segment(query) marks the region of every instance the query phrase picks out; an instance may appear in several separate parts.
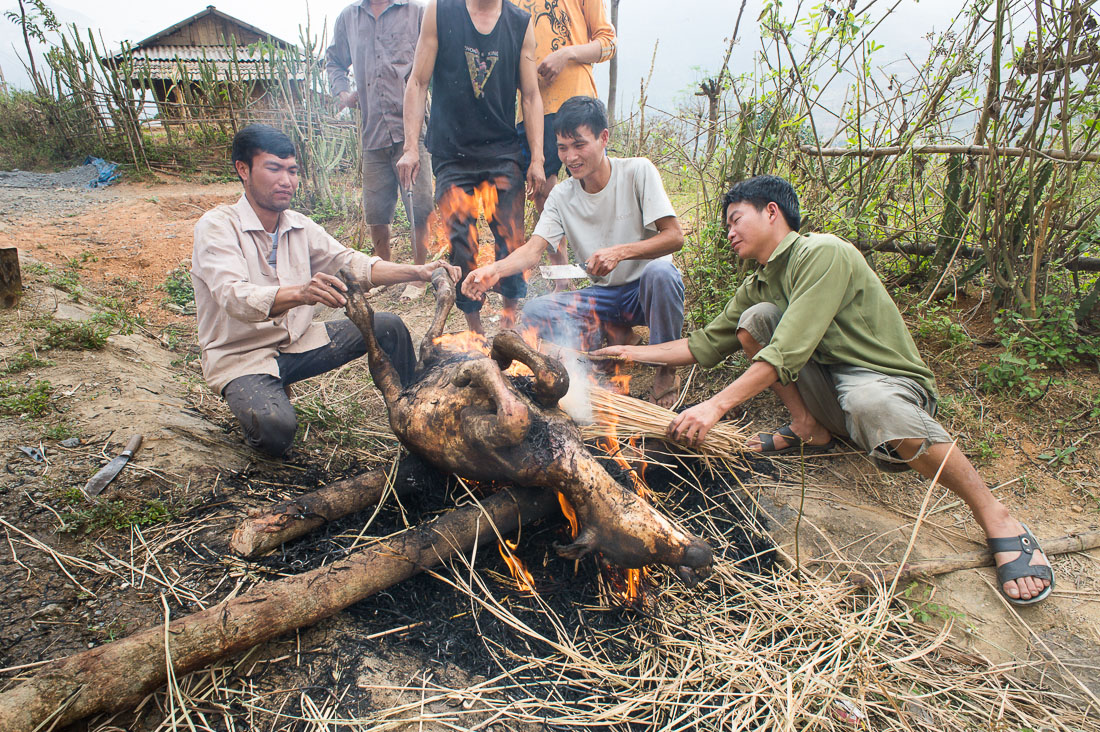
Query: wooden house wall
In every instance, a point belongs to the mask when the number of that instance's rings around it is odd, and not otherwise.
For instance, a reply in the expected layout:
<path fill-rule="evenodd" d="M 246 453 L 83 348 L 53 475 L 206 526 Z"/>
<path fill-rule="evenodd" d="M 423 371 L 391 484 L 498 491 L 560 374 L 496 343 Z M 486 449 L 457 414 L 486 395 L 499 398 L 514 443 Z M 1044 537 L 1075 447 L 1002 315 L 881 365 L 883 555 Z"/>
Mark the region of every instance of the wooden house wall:
<path fill-rule="evenodd" d="M 238 46 L 245 46 L 263 39 L 259 34 L 219 17 L 212 15 L 207 15 L 156 41 L 153 46 L 173 45 L 186 46 L 218 46 L 228 43 L 230 36 L 234 36 Z"/>

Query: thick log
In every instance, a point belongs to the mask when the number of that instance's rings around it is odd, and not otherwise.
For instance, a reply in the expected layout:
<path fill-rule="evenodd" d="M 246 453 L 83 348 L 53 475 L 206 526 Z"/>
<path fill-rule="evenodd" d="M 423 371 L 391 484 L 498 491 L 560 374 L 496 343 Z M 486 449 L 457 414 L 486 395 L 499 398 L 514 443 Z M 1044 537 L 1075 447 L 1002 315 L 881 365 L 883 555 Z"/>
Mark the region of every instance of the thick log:
<path fill-rule="evenodd" d="M 21 273 L 18 256 L 18 250 L 13 247 L 0 248 L 0 309 L 14 308 L 20 300 L 22 295 L 22 288 Z"/>
<path fill-rule="evenodd" d="M 381 499 L 387 487 L 387 472 L 376 470 L 337 482 L 316 491 L 276 504 L 270 508 L 254 510 L 236 529 L 230 540 L 230 549 L 241 557 L 250 558 L 264 554 L 286 542 L 299 537 L 327 523 L 377 504 Z"/>
<path fill-rule="evenodd" d="M 0 732 L 25 732 L 44 728 L 59 729 L 89 715 L 130 708 L 167 681 L 166 649 L 176 675 L 187 673 L 297 628 L 307 626 L 471 548 L 496 538 L 493 524 L 502 536 L 514 532 L 520 525 L 559 510 L 554 492 L 534 489 L 500 491 L 479 504 L 457 508 L 430 523 L 385 540 L 349 558 L 310 572 L 262 585 L 241 596 L 165 625 L 158 625 L 121 640 L 43 666 L 33 678 L 0 695 Z"/>
<path fill-rule="evenodd" d="M 884 569 L 866 572 L 853 572 L 848 577 L 848 581 L 857 586 L 863 587 L 879 582 L 891 582 L 896 574 L 900 582 L 907 582 L 919 578 L 936 576 L 960 570 L 994 565 L 993 555 L 987 550 L 978 550 L 951 556 L 910 562 L 903 565 L 893 565 Z M 1076 534 L 1072 534 L 1061 538 L 1041 541 L 1042 550 L 1047 556 L 1086 551 L 1100 547 L 1100 530 Z"/>

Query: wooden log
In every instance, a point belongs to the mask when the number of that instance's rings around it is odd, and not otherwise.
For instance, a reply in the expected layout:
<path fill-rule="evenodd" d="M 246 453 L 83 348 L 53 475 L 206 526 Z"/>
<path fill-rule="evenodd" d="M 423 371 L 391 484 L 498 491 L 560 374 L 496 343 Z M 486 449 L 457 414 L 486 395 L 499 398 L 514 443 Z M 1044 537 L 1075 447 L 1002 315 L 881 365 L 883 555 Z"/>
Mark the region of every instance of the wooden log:
<path fill-rule="evenodd" d="M 994 565 L 993 555 L 987 550 L 978 550 L 951 556 L 909 562 L 901 566 L 895 565 L 879 570 L 864 572 L 857 571 L 850 574 L 847 579 L 856 586 L 868 586 L 877 582 L 891 582 L 896 574 L 900 582 L 908 582 L 918 578 L 936 576 L 960 570 Z M 1066 536 L 1061 538 L 1041 541 L 1042 550 L 1048 557 L 1061 554 L 1085 551 L 1100 548 L 1100 531 L 1090 531 Z"/>
<path fill-rule="evenodd" d="M 500 491 L 479 504 L 455 508 L 434 521 L 382 541 L 342 561 L 296 576 L 260 585 L 248 593 L 164 625 L 157 625 L 131 636 L 42 666 L 34 677 L 0 695 L 0 732 L 25 732 L 38 729 L 60 729 L 89 715 L 131 708 L 167 680 L 167 656 L 176 675 L 184 674 L 300 627 L 307 626 L 471 548 L 515 531 L 520 525 L 560 510 L 554 491 L 524 488 Z"/>
<path fill-rule="evenodd" d="M 270 508 L 254 510 L 236 529 L 229 542 L 231 551 L 247 559 L 261 555 L 286 542 L 299 537 L 327 523 L 377 504 L 382 498 L 387 486 L 387 472 L 376 470 L 337 482 L 316 491 L 276 504 Z M 399 481 L 393 489 L 398 493 L 398 487 L 405 484 Z"/>
<path fill-rule="evenodd" d="M 22 294 L 22 281 L 17 249 L 13 247 L 0 248 L 0 309 L 14 308 L 20 301 Z"/>

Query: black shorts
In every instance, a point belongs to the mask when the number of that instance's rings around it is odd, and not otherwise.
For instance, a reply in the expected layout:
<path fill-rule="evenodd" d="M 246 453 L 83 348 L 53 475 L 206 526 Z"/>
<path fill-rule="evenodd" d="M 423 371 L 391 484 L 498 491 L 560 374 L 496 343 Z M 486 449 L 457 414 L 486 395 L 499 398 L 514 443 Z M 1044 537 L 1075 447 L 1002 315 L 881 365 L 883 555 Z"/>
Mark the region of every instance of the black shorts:
<path fill-rule="evenodd" d="M 544 170 L 546 177 L 557 176 L 559 175 L 562 164 L 557 151 L 556 134 L 554 130 L 554 122 L 557 114 L 548 114 L 544 116 L 544 125 L 543 148 L 545 161 Z M 525 174 L 531 160 L 530 150 L 525 132 L 524 123 L 522 122 L 517 125 L 517 133 L 520 138 L 522 147 L 522 156 L 521 165 Z"/>

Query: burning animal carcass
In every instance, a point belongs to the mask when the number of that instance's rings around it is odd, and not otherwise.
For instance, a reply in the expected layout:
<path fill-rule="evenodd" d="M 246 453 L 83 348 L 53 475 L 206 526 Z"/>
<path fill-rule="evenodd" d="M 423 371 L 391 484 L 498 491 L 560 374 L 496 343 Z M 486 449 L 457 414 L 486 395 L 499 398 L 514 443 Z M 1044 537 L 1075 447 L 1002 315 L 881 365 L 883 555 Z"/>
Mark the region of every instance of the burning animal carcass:
<path fill-rule="evenodd" d="M 365 336 L 370 372 L 388 407 L 391 427 L 403 444 L 441 469 L 477 481 L 497 481 L 556 490 L 575 515 L 580 531 L 571 544 L 556 547 L 560 555 L 574 559 L 596 551 L 610 564 L 632 568 L 660 562 L 674 568 L 683 581 L 693 583 L 709 572 L 713 554 L 705 543 L 676 526 L 635 493 L 616 482 L 585 448 L 576 424 L 557 405 L 568 390 L 569 378 L 561 363 L 538 352 L 513 331 L 503 331 L 488 345 L 480 336 L 446 337 L 441 333 L 455 297 L 454 286 L 440 269 L 433 278 L 437 301 L 433 322 L 422 342 L 413 383 L 402 387 L 396 371 L 374 338 L 373 313 L 358 282 L 348 274 L 341 274 L 348 288 L 347 314 Z M 530 393 L 525 395 L 505 373 L 517 361 L 532 372 Z"/>

